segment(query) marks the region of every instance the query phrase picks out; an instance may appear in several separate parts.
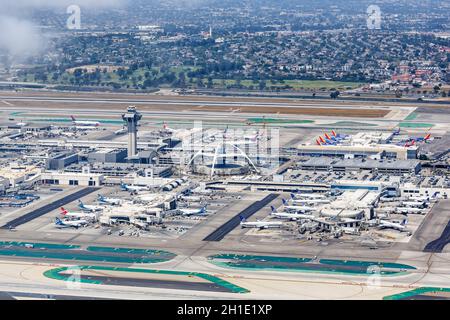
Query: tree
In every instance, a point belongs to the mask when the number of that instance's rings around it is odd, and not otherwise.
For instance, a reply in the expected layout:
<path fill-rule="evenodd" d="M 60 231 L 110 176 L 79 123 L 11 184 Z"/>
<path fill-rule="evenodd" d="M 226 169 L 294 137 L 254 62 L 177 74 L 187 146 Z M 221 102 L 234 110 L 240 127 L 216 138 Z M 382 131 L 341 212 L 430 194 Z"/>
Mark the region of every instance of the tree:
<path fill-rule="evenodd" d="M 340 94 L 341 93 L 337 90 L 332 92 L 331 91 L 330 97 L 333 99 L 337 99 Z"/>
<path fill-rule="evenodd" d="M 209 89 L 213 88 L 213 79 L 210 77 L 208 77 L 207 88 Z"/>
<path fill-rule="evenodd" d="M 265 80 L 261 80 L 259 83 L 259 90 L 262 91 L 266 88 L 266 82 Z"/>

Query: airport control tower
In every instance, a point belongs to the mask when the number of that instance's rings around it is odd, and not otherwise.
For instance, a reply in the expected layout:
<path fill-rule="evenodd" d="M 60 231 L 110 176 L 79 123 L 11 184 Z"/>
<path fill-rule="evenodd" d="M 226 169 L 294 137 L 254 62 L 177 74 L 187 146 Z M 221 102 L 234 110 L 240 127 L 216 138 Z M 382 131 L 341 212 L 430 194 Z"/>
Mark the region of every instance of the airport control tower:
<path fill-rule="evenodd" d="M 126 122 L 128 130 L 128 160 L 137 155 L 137 130 L 138 122 L 142 119 L 142 115 L 137 111 L 135 106 L 129 106 L 126 113 L 122 115 L 123 120 Z"/>

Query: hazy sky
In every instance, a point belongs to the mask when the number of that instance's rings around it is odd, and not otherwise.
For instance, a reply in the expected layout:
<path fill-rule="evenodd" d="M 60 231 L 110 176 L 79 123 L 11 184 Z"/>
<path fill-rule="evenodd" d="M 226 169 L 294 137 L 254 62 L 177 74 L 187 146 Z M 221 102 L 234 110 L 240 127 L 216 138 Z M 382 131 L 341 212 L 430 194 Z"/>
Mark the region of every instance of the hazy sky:
<path fill-rule="evenodd" d="M 129 0 L 2 0 L 2 7 L 7 9 L 10 8 L 14 9 L 19 8 L 63 8 L 75 4 L 84 7 L 116 7 L 124 4 Z"/>

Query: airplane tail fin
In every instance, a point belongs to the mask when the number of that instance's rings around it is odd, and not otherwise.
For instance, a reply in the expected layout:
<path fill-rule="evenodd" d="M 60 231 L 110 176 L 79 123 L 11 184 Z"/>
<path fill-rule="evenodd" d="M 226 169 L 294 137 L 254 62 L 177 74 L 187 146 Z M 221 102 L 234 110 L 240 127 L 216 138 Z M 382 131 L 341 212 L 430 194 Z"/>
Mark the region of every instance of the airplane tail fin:
<path fill-rule="evenodd" d="M 61 218 L 60 220 L 57 216 L 55 219 L 55 224 L 58 225 L 63 225 L 63 222 L 61 220 Z"/>
<path fill-rule="evenodd" d="M 401 224 L 401 225 L 406 226 L 408 224 L 408 220 L 406 219 L 404 219 Z"/>
<path fill-rule="evenodd" d="M 295 199 L 295 195 L 291 193 L 291 198 L 294 199 Z"/>
<path fill-rule="evenodd" d="M 68 211 L 63 207 L 61 207 L 60 210 L 61 210 L 61 214 L 63 215 L 67 215 Z"/>
<path fill-rule="evenodd" d="M 271 206 L 271 209 L 272 213 L 276 213 L 277 211 L 274 206 Z"/>
<path fill-rule="evenodd" d="M 75 117 L 72 115 L 70 116 L 72 121 L 76 121 Z"/>
<path fill-rule="evenodd" d="M 336 132 L 333 130 L 331 131 L 333 136 L 336 137 L 337 137 Z"/>
<path fill-rule="evenodd" d="M 244 217 L 241 215 L 239 215 L 240 220 L 241 222 L 245 222 L 246 221 L 245 217 Z"/>
<path fill-rule="evenodd" d="M 282 201 L 283 205 L 287 205 L 287 201 L 284 199 L 282 199 Z"/>

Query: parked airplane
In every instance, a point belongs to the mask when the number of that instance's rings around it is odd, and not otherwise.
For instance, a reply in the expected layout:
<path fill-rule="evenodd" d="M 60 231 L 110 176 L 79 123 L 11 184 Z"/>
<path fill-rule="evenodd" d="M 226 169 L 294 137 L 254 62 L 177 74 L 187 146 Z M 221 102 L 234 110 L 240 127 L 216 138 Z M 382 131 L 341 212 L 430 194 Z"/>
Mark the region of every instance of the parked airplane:
<path fill-rule="evenodd" d="M 420 208 L 408 207 L 397 207 L 395 210 L 396 213 L 403 214 L 424 214 L 425 212 L 424 210 Z"/>
<path fill-rule="evenodd" d="M 284 224 L 281 222 L 267 222 L 261 221 L 251 222 L 247 222 L 245 218 L 243 216 L 239 216 L 241 221 L 240 224 L 242 229 L 243 228 L 257 228 L 261 230 L 263 229 L 276 228 L 281 228 Z"/>
<path fill-rule="evenodd" d="M 111 205 L 120 205 L 122 202 L 122 200 L 120 199 L 104 197 L 104 196 L 99 194 L 98 197 L 98 201 L 101 203 Z"/>
<path fill-rule="evenodd" d="M 293 204 L 329 204 L 331 201 L 327 199 L 296 199 L 291 196 L 291 200 Z"/>
<path fill-rule="evenodd" d="M 292 193 L 291 196 L 291 198 L 296 199 L 302 199 L 306 198 L 311 199 L 325 199 L 326 197 L 325 195 L 321 194 L 303 193 Z"/>
<path fill-rule="evenodd" d="M 406 226 L 408 222 L 407 218 L 400 223 L 396 223 L 382 220 L 380 221 L 379 222 L 378 227 L 381 229 L 387 229 L 385 228 L 394 229 L 403 232 L 403 231 L 407 231 Z"/>
<path fill-rule="evenodd" d="M 316 142 L 319 142 L 320 141 L 322 145 L 337 145 L 337 144 L 336 140 L 334 140 L 330 137 L 329 139 L 327 138 L 324 139 L 321 135 L 319 138 L 319 141 Z M 328 134 L 324 135 L 327 136 L 328 136 Z"/>
<path fill-rule="evenodd" d="M 314 215 L 302 214 L 298 213 L 282 212 L 277 212 L 277 211 L 273 206 L 271 207 L 272 211 L 271 216 L 282 219 L 288 219 L 293 221 L 302 220 L 311 220 L 315 218 Z"/>
<path fill-rule="evenodd" d="M 169 127 L 166 122 L 163 122 L 163 131 L 171 133 L 175 133 L 176 132 L 180 130 L 176 130 Z"/>
<path fill-rule="evenodd" d="M 123 191 L 126 191 L 134 193 L 142 191 L 148 191 L 149 189 L 148 187 L 144 186 L 137 186 L 124 184 L 122 181 L 120 186 Z"/>
<path fill-rule="evenodd" d="M 305 213 L 306 212 L 310 212 L 315 210 L 317 209 L 309 206 L 305 206 L 289 205 L 287 201 L 284 199 L 282 199 L 284 207 L 285 210 L 290 211 L 301 212 Z"/>
<path fill-rule="evenodd" d="M 56 218 L 55 221 L 55 226 L 58 228 L 73 228 L 77 229 L 88 224 L 89 223 L 85 220 L 76 220 L 74 221 L 62 220 L 58 218 Z"/>
<path fill-rule="evenodd" d="M 405 147 L 411 147 L 415 145 L 416 141 L 414 140 L 410 140 L 409 142 L 408 140 L 404 146 Z"/>
<path fill-rule="evenodd" d="M 418 196 L 410 195 L 412 196 L 408 196 L 407 199 L 409 201 L 417 201 L 430 202 L 430 197 L 428 196 Z M 434 198 L 434 197 L 435 196 L 431 197 Z"/>
<path fill-rule="evenodd" d="M 348 135 L 335 134 L 337 133 L 333 130 L 330 132 L 332 133 L 332 137 L 336 138 L 336 139 L 340 140 L 344 139 L 348 137 Z"/>
<path fill-rule="evenodd" d="M 425 208 L 427 207 L 427 203 L 424 201 L 402 201 L 401 204 L 406 207 L 413 208 Z"/>
<path fill-rule="evenodd" d="M 86 212 L 70 212 L 68 211 L 63 207 L 60 208 L 61 214 L 63 216 L 69 218 L 75 218 L 80 219 L 91 218 L 94 216 L 90 213 Z"/>
<path fill-rule="evenodd" d="M 406 198 L 411 201 L 423 201 L 428 203 L 431 201 L 436 200 L 439 194 L 439 192 L 435 192 L 431 197 L 427 195 L 425 196 L 415 195 L 411 195 Z"/>
<path fill-rule="evenodd" d="M 431 139 L 431 134 L 427 134 L 426 136 L 422 137 L 414 137 L 410 139 L 416 142 L 425 142 Z"/>
<path fill-rule="evenodd" d="M 208 206 L 204 206 L 204 207 L 197 209 L 178 209 L 178 213 L 179 212 L 184 216 L 192 216 L 194 215 L 198 216 L 205 215 L 207 211 L 206 208 Z"/>
<path fill-rule="evenodd" d="M 100 122 L 96 121 L 78 120 L 76 120 L 74 116 L 71 116 L 72 121 L 73 125 L 78 126 L 96 127 L 98 127 L 101 125 Z"/>
<path fill-rule="evenodd" d="M 360 235 L 360 231 L 359 228 L 347 227 L 342 227 L 340 228 L 344 234 L 353 235 Z"/>
<path fill-rule="evenodd" d="M 16 123 L 16 126 L 20 127 L 24 127 L 28 126 L 28 123 L 24 122 L 20 122 Z"/>
<path fill-rule="evenodd" d="M 86 205 L 80 200 L 79 199 L 79 203 L 78 207 L 82 210 L 88 212 L 96 212 L 101 211 L 105 208 L 104 207 L 91 205 Z"/>
<path fill-rule="evenodd" d="M 121 135 L 127 133 L 127 129 L 125 128 L 121 128 L 123 129 L 120 129 L 114 132 L 115 135 Z"/>

